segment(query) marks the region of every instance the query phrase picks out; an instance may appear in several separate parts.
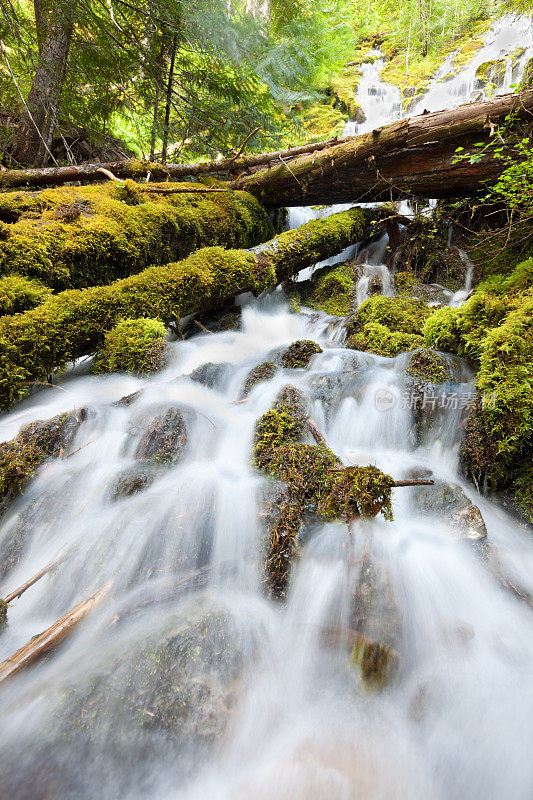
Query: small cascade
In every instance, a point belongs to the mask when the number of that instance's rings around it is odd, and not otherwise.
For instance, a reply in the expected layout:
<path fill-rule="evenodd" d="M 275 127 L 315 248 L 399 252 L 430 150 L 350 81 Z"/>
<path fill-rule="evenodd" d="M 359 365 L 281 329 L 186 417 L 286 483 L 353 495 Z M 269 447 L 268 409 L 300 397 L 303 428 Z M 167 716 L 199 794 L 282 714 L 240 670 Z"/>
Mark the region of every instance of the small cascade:
<path fill-rule="evenodd" d="M 367 58 L 372 60 L 361 65 L 362 76 L 357 88 L 356 99 L 360 106 L 363 119 L 359 122 L 349 120 L 343 131 L 343 137 L 357 135 L 370 131 L 376 128 L 395 121 L 401 117 L 402 104 L 400 91 L 394 86 L 380 79 L 380 74 L 384 65 L 384 58 L 380 49 L 369 51 Z"/>
<path fill-rule="evenodd" d="M 453 62 L 455 54 L 450 55 L 434 76 L 422 98 L 407 112 L 410 117 L 420 114 L 425 110 L 432 111 L 454 108 L 462 103 L 481 100 L 511 91 L 511 86 L 520 81 L 525 65 L 533 53 L 533 27 L 529 16 L 514 17 L 506 16 L 495 22 L 484 37 L 484 44 L 468 65 L 455 74 L 453 72 Z M 487 65 L 482 78 L 478 78 L 476 74 L 482 65 Z"/>

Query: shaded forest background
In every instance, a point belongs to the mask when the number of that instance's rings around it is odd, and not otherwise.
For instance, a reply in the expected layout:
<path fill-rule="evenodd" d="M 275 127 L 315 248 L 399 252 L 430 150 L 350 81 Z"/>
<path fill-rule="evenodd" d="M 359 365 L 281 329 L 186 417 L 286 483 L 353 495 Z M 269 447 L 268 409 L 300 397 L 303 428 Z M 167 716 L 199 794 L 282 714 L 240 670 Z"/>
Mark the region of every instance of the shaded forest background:
<path fill-rule="evenodd" d="M 340 127 L 338 113 L 350 115 L 353 111 L 333 83 L 364 43 L 382 45 L 393 62 L 389 80 L 430 74 L 459 41 L 483 31 L 483 23 L 504 9 L 491 0 L 408 0 L 400 5 L 388 0 L 148 0 L 0 0 L 0 159 L 5 167 L 75 162 L 98 158 L 109 160 L 126 154 L 171 161 L 231 154 L 256 127 L 248 151 L 274 149 L 323 138 Z"/>

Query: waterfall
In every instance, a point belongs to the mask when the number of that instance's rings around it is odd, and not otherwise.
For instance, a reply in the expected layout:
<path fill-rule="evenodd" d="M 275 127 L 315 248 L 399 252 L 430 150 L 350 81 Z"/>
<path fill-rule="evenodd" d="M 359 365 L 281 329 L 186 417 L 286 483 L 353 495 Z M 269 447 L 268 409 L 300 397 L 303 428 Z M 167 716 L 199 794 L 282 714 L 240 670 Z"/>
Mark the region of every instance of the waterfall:
<path fill-rule="evenodd" d="M 533 542 L 519 523 L 460 479 L 458 460 L 461 435 L 475 398 L 471 368 L 464 360 L 441 353 L 449 378 L 417 408 L 407 370 L 410 353 L 389 359 L 344 348 L 344 322 L 320 313 L 293 313 L 281 289 L 255 300 L 241 296 L 242 327 L 171 342 L 165 371 L 149 378 L 89 375 L 87 362 L 68 372 L 59 388 L 39 390 L 1 420 L 1 439 L 12 439 L 26 424 L 84 407 L 88 410 L 65 457 L 47 462 L 7 511 L 0 526 L 0 555 L 11 554 L 14 567 L 1 578 L 3 597 L 57 557 L 64 559 L 8 608 L 8 628 L 0 633 L 0 660 L 5 659 L 97 589 L 113 584 L 108 597 L 49 658 L 0 686 L 0 796 L 14 800 L 206 800 L 531 800 L 533 788 L 533 681 L 533 617 L 527 599 L 533 597 Z M 286 603 L 267 598 L 262 574 L 273 484 L 251 466 L 255 424 L 287 383 L 301 391 L 329 445 L 345 465 L 377 466 L 398 480 L 430 475 L 436 482 L 435 495 L 418 488 L 395 489 L 392 522 L 381 519 L 305 523 Z M 355 587 L 364 592 L 370 613 L 361 623 L 367 635 L 385 642 L 401 656 L 398 675 L 381 690 L 367 688 L 340 634 L 353 624 Z M 183 416 L 187 431 L 180 460 L 170 464 L 142 461 L 138 449 L 155 421 L 176 410 Z M 395 90 L 379 85 L 380 55 L 365 67 L 358 97 L 367 117 L 356 132 L 385 123 L 401 113 Z M 386 236 L 365 248 L 353 247 L 336 259 L 357 258 L 361 270 L 356 302 L 363 302 L 376 275 L 383 294 L 392 295 L 391 274 L 384 264 Z M 456 104 L 470 98 L 472 67 L 444 84 L 436 77 L 421 105 Z M 321 345 L 307 369 L 282 368 L 279 354 L 298 338 Z M 516 47 L 514 22 L 495 25 L 475 63 Z M 453 513 L 479 507 L 488 538 L 475 527 L 459 527 Z M 266 361 L 276 366 L 272 376 L 242 395 L 249 371 Z M 290 225 L 331 213 L 334 209 L 291 209 Z M 460 303 L 471 290 L 472 268 L 465 253 L 457 249 L 466 266 L 465 286 L 450 301 Z"/>

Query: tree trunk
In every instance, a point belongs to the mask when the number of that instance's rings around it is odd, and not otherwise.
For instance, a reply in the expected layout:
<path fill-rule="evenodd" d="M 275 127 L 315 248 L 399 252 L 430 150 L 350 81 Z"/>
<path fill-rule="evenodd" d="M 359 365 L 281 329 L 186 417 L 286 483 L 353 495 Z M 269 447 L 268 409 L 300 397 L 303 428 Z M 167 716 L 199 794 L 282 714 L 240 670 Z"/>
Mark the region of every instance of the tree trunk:
<path fill-rule="evenodd" d="M 0 173 L 0 188 L 52 185 L 74 180 L 93 181 L 99 168 L 106 167 L 118 177 L 157 181 L 212 174 L 241 175 L 230 187 L 250 191 L 269 207 L 379 201 L 413 196 L 432 198 L 468 197 L 486 189 L 486 182 L 495 182 L 506 166 L 505 161 L 486 156 L 473 165 L 467 158 L 455 163 L 456 149 L 462 147 L 467 150 L 479 141 L 490 142 L 496 125 L 503 124 L 508 114 L 516 110 L 518 120 L 531 121 L 533 109 L 533 91 L 501 96 L 492 100 L 464 105 L 456 109 L 424 114 L 397 122 L 363 135 L 342 140 L 335 139 L 290 150 L 210 162 L 165 165 L 147 162 L 125 161 L 26 171 L 14 170 Z M 264 167 L 250 175 L 242 175 L 245 170 L 254 170 Z M 508 155 L 516 155 L 510 147 Z"/>
<path fill-rule="evenodd" d="M 164 165 L 167 159 L 168 138 L 170 121 L 170 113 L 172 102 L 172 98 L 174 75 L 174 69 L 177 44 L 177 37 L 175 36 L 172 43 L 171 54 L 166 92 L 165 117 L 163 136 L 161 160 Z"/>
<path fill-rule="evenodd" d="M 504 124 L 507 115 L 514 111 L 519 119 L 531 122 L 533 106 L 533 91 L 518 95 L 506 95 L 487 101 L 465 105 L 456 109 L 424 114 L 400 121 L 360 136 L 351 138 L 313 155 L 303 155 L 291 161 L 237 180 L 233 186 L 251 192 L 267 207 L 380 201 L 398 199 L 411 195 L 428 198 L 450 198 L 472 196 L 481 191 L 486 191 L 486 183 L 495 182 L 507 165 L 505 160 L 495 159 L 489 151 L 475 164 L 468 158 L 457 160 L 456 151 L 459 146 L 466 152 L 478 142 L 488 143 L 493 140 L 495 127 Z M 510 156 L 517 155 L 510 145 L 503 153 Z"/>
<path fill-rule="evenodd" d="M 20 133 L 21 143 L 16 157 L 24 163 L 42 166 L 46 164 L 51 154 L 50 149 L 57 116 L 77 8 L 77 0 L 58 0 L 52 14 L 48 21 L 40 49 L 39 60 L 27 101 L 27 113 Z M 37 3 L 36 10 L 42 22 L 41 6 Z"/>

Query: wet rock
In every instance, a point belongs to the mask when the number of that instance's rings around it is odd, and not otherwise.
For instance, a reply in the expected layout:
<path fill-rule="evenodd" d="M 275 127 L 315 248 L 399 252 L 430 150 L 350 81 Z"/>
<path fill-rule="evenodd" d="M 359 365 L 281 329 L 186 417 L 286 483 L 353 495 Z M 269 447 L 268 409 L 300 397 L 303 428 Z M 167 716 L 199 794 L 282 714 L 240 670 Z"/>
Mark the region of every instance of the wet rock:
<path fill-rule="evenodd" d="M 128 407 L 134 403 L 142 394 L 142 390 L 140 389 L 132 393 L 123 397 L 119 400 L 113 403 L 114 406 L 121 407 Z"/>
<path fill-rule="evenodd" d="M 431 469 L 423 467 L 413 467 L 406 472 L 405 478 L 412 480 L 418 480 L 429 479 L 433 477 L 433 472 Z"/>
<path fill-rule="evenodd" d="M 335 402 L 338 401 L 340 393 L 343 388 L 343 381 L 346 377 L 341 373 L 327 373 L 312 379 L 309 385 L 312 399 L 320 400 L 321 403 L 327 407 L 332 407 Z"/>
<path fill-rule="evenodd" d="M 135 457 L 143 461 L 151 460 L 156 462 L 177 463 L 181 457 L 182 453 L 187 441 L 187 432 L 185 420 L 180 410 L 176 408 L 170 408 L 165 412 L 161 413 L 145 426 L 146 431 L 142 437 L 135 452 Z"/>
<path fill-rule="evenodd" d="M 217 389 L 222 387 L 229 378 L 233 370 L 233 366 L 228 362 L 216 363 L 209 362 L 196 368 L 189 376 L 190 380 L 197 382 L 209 389 Z"/>
<path fill-rule="evenodd" d="M 241 399 L 246 399 L 254 387 L 254 386 L 263 381 L 267 381 L 274 377 L 277 370 L 277 367 L 271 362 L 266 361 L 254 367 L 248 374 L 241 395 Z"/>
<path fill-rule="evenodd" d="M 151 485 L 155 479 L 155 472 L 152 470 L 135 467 L 123 471 L 118 477 L 113 493 L 115 499 L 131 496 L 138 493 Z"/>
<path fill-rule="evenodd" d="M 465 494 L 460 485 L 437 480 L 433 486 L 420 486 L 413 489 L 413 501 L 417 511 L 437 517 L 451 527 L 456 533 L 458 537 L 473 542 L 480 542 L 487 538 L 486 527 L 480 510 Z"/>
<path fill-rule="evenodd" d="M 397 595 L 392 583 L 389 567 L 384 563 L 369 555 L 365 554 L 362 560 L 352 598 L 350 627 L 370 640 L 381 643 L 398 651 L 400 650 L 403 618 Z"/>
<path fill-rule="evenodd" d="M 306 368 L 315 354 L 323 352 L 321 346 L 310 340 L 299 340 L 294 342 L 287 348 L 283 352 L 281 357 L 283 368 Z"/>

